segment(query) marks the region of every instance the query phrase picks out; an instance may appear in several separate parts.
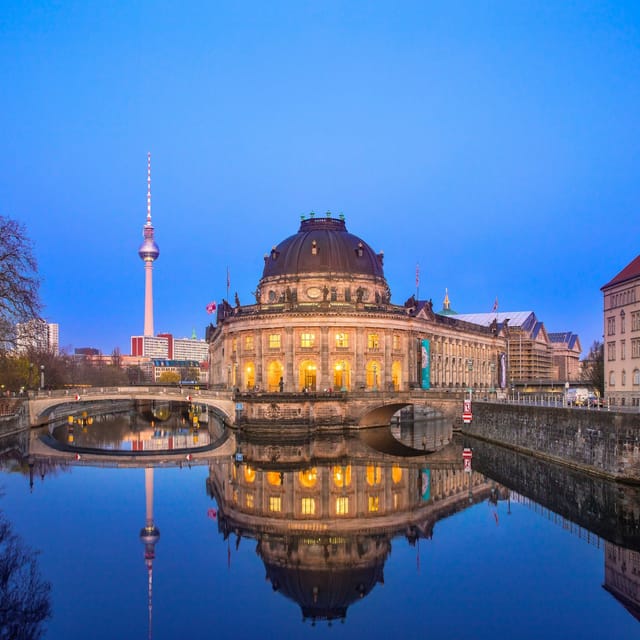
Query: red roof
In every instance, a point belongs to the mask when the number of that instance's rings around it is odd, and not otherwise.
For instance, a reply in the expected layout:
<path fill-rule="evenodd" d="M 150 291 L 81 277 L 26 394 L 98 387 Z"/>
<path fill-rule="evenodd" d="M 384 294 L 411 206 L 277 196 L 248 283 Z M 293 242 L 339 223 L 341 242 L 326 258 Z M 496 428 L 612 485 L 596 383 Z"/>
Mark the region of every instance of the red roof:
<path fill-rule="evenodd" d="M 637 277 L 640 277 L 640 254 L 631 262 L 610 281 L 601 287 L 601 290 Z"/>

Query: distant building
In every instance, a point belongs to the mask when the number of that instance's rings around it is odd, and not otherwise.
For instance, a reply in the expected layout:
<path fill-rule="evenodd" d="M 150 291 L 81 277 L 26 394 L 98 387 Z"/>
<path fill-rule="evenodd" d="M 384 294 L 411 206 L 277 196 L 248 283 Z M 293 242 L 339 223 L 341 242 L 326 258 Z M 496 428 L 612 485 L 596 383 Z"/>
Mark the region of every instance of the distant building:
<path fill-rule="evenodd" d="M 195 338 L 176 338 L 171 334 L 165 333 L 154 336 L 131 336 L 131 355 L 136 357 L 161 358 L 172 360 L 196 360 L 200 362 L 208 360 L 208 343 L 204 340 L 199 340 Z"/>
<path fill-rule="evenodd" d="M 558 332 L 548 333 L 549 338 L 552 351 L 552 361 L 554 369 L 554 375 L 556 380 L 563 381 L 571 383 L 581 381 L 580 355 L 582 350 L 578 335 L 568 331 L 566 332 Z"/>
<path fill-rule="evenodd" d="M 25 353 L 29 351 L 43 351 L 57 355 L 59 354 L 59 325 L 56 323 L 48 323 L 42 319 L 35 319 L 25 323 L 20 323 L 16 325 L 16 351 L 19 353 Z"/>
<path fill-rule="evenodd" d="M 180 376 L 179 381 L 184 384 L 190 383 L 193 384 L 207 384 L 208 369 L 207 364 L 197 360 L 186 360 L 157 358 L 152 360 L 153 370 L 153 382 L 161 382 L 163 374 L 167 372 L 176 373 Z"/>
<path fill-rule="evenodd" d="M 600 289 L 603 294 L 605 396 L 612 405 L 640 407 L 640 254 Z"/>
<path fill-rule="evenodd" d="M 545 386 L 555 381 L 551 347 L 549 338 L 543 322 L 539 321 L 533 311 L 518 311 L 514 312 L 497 312 L 466 314 L 455 314 L 456 319 L 488 327 L 494 322 L 501 330 L 506 331 L 506 342 L 508 367 L 510 375 L 510 385 L 518 387 L 533 386 Z"/>

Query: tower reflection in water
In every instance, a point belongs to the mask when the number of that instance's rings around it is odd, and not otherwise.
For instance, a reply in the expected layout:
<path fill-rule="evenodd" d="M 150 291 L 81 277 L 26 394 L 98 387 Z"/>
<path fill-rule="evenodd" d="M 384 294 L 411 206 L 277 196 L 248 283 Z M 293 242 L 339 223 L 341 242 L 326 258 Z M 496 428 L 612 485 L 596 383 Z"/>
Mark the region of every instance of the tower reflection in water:
<path fill-rule="evenodd" d="M 145 467 L 145 487 L 146 515 L 145 524 L 140 533 L 140 538 L 144 545 L 144 556 L 148 574 L 148 638 L 151 640 L 152 636 L 153 604 L 152 598 L 153 592 L 153 562 L 155 558 L 155 546 L 160 537 L 160 530 L 155 526 L 153 513 L 154 471 L 152 467 Z"/>
<path fill-rule="evenodd" d="M 421 538 L 431 538 L 436 521 L 465 509 L 475 501 L 505 499 L 508 491 L 477 473 L 464 472 L 460 447 L 453 447 L 436 461 L 425 463 L 426 457 L 404 459 L 375 452 L 360 441 L 357 435 L 341 434 L 294 442 L 239 437 L 236 456 L 211 464 L 206 488 L 218 504 L 218 527 L 224 537 L 235 536 L 237 546 L 243 537 L 257 540 L 256 552 L 265 564 L 266 576 L 271 588 L 299 604 L 304 620 L 344 621 L 349 606 L 371 592 L 377 584 L 384 582 L 384 565 L 392 547 L 393 538 L 404 536 L 413 546 Z"/>

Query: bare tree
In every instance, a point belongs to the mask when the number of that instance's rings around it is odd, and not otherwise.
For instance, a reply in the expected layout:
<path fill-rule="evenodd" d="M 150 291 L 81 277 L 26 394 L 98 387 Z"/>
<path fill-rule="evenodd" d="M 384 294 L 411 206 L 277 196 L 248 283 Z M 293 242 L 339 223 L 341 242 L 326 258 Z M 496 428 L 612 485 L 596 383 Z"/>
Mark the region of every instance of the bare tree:
<path fill-rule="evenodd" d="M 582 362 L 582 380 L 587 383 L 599 392 L 600 396 L 604 396 L 604 383 L 605 379 L 604 370 L 604 344 L 596 339 L 592 344 L 586 357 Z"/>
<path fill-rule="evenodd" d="M 0 346 L 15 343 L 15 327 L 17 323 L 23 323 L 38 317 L 41 306 L 39 296 L 39 286 L 40 282 L 37 271 L 37 263 L 33 254 L 33 248 L 23 225 L 12 219 L 0 215 Z"/>

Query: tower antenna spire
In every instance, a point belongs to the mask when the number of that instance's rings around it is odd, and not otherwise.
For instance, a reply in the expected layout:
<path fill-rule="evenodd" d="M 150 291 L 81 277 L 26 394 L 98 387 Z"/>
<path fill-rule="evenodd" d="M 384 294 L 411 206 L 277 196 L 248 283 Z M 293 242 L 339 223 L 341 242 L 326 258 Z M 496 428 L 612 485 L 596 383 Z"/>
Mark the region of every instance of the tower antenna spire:
<path fill-rule="evenodd" d="M 147 224 L 151 225 L 151 154 L 152 153 L 148 152 L 147 157 Z"/>

